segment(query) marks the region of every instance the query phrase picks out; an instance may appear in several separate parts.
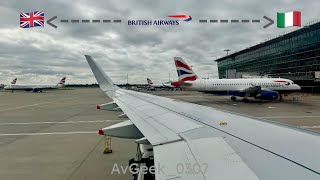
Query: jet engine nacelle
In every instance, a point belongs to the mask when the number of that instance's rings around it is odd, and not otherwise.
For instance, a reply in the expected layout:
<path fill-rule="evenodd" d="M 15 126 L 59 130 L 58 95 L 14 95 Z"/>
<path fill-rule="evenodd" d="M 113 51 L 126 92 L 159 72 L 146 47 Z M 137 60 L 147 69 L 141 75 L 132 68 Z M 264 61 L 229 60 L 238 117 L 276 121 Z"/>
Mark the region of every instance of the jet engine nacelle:
<path fill-rule="evenodd" d="M 33 92 L 42 92 L 42 89 L 35 88 L 31 90 Z M 28 90 L 29 92 L 30 90 Z M 26 90 L 27 91 L 27 90 Z"/>
<path fill-rule="evenodd" d="M 261 90 L 259 94 L 255 95 L 255 99 L 269 100 L 273 100 L 278 99 L 279 95 L 277 91 L 269 91 Z"/>

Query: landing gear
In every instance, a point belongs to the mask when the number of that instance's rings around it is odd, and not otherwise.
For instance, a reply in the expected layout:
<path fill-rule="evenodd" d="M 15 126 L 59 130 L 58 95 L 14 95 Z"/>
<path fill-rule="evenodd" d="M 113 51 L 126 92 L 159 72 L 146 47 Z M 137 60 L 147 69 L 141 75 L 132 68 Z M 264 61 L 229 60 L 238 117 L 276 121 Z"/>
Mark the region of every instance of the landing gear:
<path fill-rule="evenodd" d="M 279 100 L 282 101 L 283 99 L 283 97 L 280 93 L 279 98 Z"/>
<path fill-rule="evenodd" d="M 136 157 L 129 160 L 129 168 L 131 168 L 131 170 L 133 177 L 134 180 L 140 179 L 149 180 L 155 180 L 155 174 L 151 172 L 155 172 L 150 168 L 154 168 L 154 160 L 153 147 L 150 145 L 148 145 L 138 144 L 137 150 Z"/>
<path fill-rule="evenodd" d="M 248 103 L 250 101 L 246 98 L 243 98 L 242 101 L 244 103 Z"/>
<path fill-rule="evenodd" d="M 236 97 L 234 96 L 232 96 L 231 99 L 232 101 L 236 101 Z"/>

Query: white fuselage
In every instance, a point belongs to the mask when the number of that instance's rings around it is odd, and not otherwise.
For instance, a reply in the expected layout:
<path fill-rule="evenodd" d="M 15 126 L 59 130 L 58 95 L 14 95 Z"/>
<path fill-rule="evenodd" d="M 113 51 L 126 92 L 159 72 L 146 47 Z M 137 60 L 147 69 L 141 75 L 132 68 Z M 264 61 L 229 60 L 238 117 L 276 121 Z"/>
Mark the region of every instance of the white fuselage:
<path fill-rule="evenodd" d="M 158 88 L 164 87 L 164 85 L 162 84 L 147 84 L 151 87 Z"/>
<path fill-rule="evenodd" d="M 25 90 L 42 89 L 50 89 L 59 87 L 55 84 L 11 84 L 4 87 L 5 90 Z"/>
<path fill-rule="evenodd" d="M 201 79 L 194 81 L 187 81 L 185 82 L 191 85 L 183 86 L 181 87 L 192 90 L 201 91 L 217 92 L 224 91 L 243 91 L 248 88 L 255 86 L 260 86 L 262 90 L 263 89 L 277 91 L 297 91 L 301 89 L 300 85 L 294 84 L 292 80 L 280 78 L 260 78 L 256 79 Z"/>
<path fill-rule="evenodd" d="M 163 86 L 169 88 L 176 88 L 170 84 L 172 83 L 164 83 Z"/>

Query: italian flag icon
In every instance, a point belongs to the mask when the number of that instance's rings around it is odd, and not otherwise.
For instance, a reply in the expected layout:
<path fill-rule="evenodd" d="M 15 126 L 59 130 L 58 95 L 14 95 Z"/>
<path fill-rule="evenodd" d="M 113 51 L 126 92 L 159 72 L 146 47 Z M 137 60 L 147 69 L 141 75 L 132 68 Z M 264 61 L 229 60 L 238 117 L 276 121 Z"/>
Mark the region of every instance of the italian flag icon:
<path fill-rule="evenodd" d="M 291 12 L 281 13 L 277 13 L 277 27 L 280 28 L 284 28 L 288 27 L 297 26 L 301 27 L 301 12 L 299 11 L 293 11 Z"/>

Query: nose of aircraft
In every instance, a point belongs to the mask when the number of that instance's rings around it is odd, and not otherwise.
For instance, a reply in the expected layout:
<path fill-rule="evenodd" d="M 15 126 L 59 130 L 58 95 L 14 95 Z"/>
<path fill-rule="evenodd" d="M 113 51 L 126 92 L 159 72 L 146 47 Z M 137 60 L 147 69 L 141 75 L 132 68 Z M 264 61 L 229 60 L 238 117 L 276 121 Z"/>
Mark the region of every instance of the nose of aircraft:
<path fill-rule="evenodd" d="M 294 86 L 295 90 L 301 90 L 301 87 L 299 85 L 295 84 Z"/>

